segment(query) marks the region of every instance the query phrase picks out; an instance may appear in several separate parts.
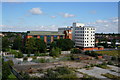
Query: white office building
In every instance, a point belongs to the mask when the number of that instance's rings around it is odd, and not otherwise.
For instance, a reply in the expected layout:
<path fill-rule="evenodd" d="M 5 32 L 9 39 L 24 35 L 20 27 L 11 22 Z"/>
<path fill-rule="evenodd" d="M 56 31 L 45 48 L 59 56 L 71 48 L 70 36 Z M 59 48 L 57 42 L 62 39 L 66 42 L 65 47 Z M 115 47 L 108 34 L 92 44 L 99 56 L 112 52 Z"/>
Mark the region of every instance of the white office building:
<path fill-rule="evenodd" d="M 75 43 L 75 46 L 78 47 L 86 48 L 89 47 L 95 47 L 95 28 L 90 26 L 85 26 L 84 24 L 78 23 L 73 23 L 73 27 L 72 25 L 71 29 L 69 28 L 59 28 L 58 30 L 60 33 L 63 29 L 63 31 L 67 29 L 71 30 L 72 30 L 72 39 Z"/>

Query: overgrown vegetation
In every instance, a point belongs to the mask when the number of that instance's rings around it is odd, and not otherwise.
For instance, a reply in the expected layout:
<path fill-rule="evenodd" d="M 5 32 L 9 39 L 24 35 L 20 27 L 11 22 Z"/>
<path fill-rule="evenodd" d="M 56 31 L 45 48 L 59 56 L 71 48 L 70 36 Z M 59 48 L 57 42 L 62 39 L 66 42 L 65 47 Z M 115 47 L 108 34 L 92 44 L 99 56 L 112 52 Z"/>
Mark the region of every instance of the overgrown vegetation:
<path fill-rule="evenodd" d="M 112 56 L 118 56 L 120 51 L 120 50 L 113 50 L 109 51 L 95 51 L 96 53 L 101 54 Z"/>
<path fill-rule="evenodd" d="M 68 79 L 77 78 L 77 77 L 73 70 L 72 70 L 67 67 L 58 67 L 55 69 L 48 69 L 46 74 L 45 74 L 44 78 L 49 78 L 54 79 L 52 78 L 56 79 L 54 78 L 60 78 L 65 79 L 63 78 Z"/>
<path fill-rule="evenodd" d="M 120 77 L 118 76 L 107 73 L 105 74 L 101 74 L 101 75 L 111 79 L 118 80 L 120 79 Z"/>
<path fill-rule="evenodd" d="M 73 48 L 72 50 L 71 48 L 71 53 L 74 54 L 80 54 L 82 51 L 79 49 Z"/>
<path fill-rule="evenodd" d="M 52 56 L 58 57 L 61 53 L 61 49 L 57 47 L 56 48 L 52 48 L 52 50 L 51 50 L 49 55 Z"/>

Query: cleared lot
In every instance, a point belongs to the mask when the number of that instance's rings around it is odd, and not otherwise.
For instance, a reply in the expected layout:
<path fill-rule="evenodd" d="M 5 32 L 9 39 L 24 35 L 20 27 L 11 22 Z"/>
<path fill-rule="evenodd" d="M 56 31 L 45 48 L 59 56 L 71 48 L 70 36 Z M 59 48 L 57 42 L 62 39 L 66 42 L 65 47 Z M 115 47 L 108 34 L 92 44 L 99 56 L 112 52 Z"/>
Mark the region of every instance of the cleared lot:
<path fill-rule="evenodd" d="M 97 78 L 102 78 L 102 79 L 104 78 L 109 79 L 105 77 L 100 74 L 104 74 L 109 73 L 114 75 L 119 76 L 119 73 L 111 71 L 108 69 L 104 69 L 97 67 L 93 67 L 93 68 L 88 70 L 84 69 L 78 69 L 77 71 L 84 73 Z M 118 68 L 118 67 L 117 66 L 117 68 Z M 114 68 L 113 67 L 113 69 L 114 69 Z"/>

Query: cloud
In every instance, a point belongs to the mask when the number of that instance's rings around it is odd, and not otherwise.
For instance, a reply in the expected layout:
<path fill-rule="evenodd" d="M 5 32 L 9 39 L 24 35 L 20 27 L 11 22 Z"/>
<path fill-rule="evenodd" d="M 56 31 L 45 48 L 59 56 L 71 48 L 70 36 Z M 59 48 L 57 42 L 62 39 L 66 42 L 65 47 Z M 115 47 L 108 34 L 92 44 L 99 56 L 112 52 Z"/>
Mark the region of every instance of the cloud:
<path fill-rule="evenodd" d="M 111 33 L 116 32 L 114 33 L 118 32 L 118 18 L 116 17 L 112 17 L 114 18 L 110 18 L 105 20 L 97 20 L 94 22 L 90 22 L 85 24 L 89 26 L 94 26 L 96 28 L 96 32 L 103 32 L 108 33 L 113 32 Z"/>
<path fill-rule="evenodd" d="M 64 18 L 75 17 L 75 15 L 67 13 L 61 13 L 61 14 Z"/>
<path fill-rule="evenodd" d="M 39 8 L 33 8 L 30 10 L 28 11 L 34 15 L 38 15 L 43 14 L 43 11 Z"/>
<path fill-rule="evenodd" d="M 56 16 L 51 16 L 51 18 L 56 18 Z"/>
<path fill-rule="evenodd" d="M 0 29 L 2 26 L 2 30 L 0 31 L 23 31 L 21 32 L 30 31 L 57 31 L 58 30 L 58 26 L 56 25 L 40 26 L 38 25 L 36 26 L 21 26 L 19 25 L 15 26 L 1 25 L 0 24 Z"/>

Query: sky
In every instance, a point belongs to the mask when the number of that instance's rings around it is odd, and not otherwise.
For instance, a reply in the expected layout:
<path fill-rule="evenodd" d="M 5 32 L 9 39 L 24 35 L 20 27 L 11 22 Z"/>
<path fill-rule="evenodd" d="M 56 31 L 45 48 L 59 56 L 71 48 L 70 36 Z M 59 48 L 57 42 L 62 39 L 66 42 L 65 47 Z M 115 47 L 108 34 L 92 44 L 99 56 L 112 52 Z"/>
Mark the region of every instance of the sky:
<path fill-rule="evenodd" d="M 2 27 L 2 31 L 28 31 L 32 30 L 39 31 L 57 31 L 57 30 L 59 27 L 72 26 L 72 23 L 75 22 L 83 23 L 87 26 L 93 26 L 96 28 L 96 32 L 102 32 L 107 33 L 112 32 L 110 33 L 116 32 L 114 33 L 118 32 L 118 2 L 3 2 L 2 5 L 2 20 L 0 26 Z"/>

